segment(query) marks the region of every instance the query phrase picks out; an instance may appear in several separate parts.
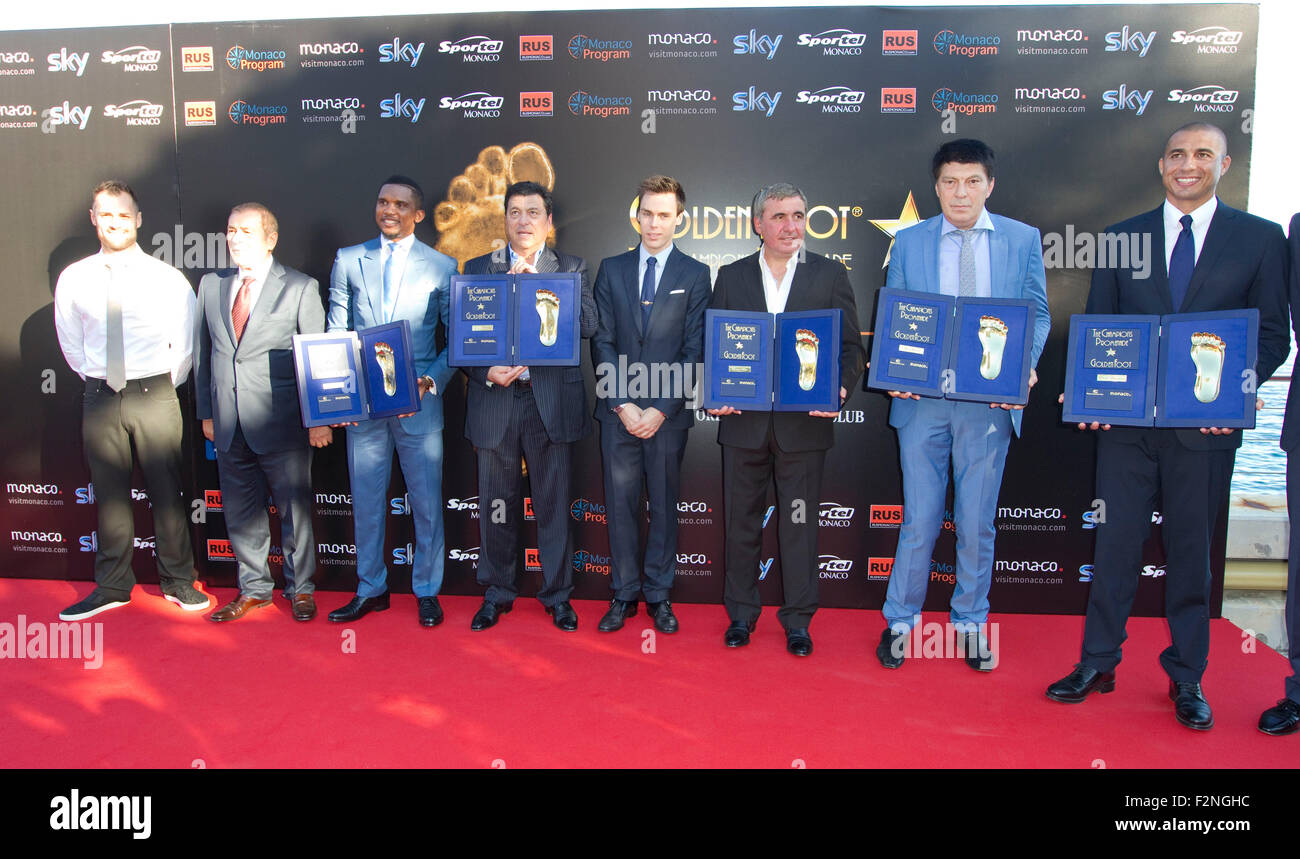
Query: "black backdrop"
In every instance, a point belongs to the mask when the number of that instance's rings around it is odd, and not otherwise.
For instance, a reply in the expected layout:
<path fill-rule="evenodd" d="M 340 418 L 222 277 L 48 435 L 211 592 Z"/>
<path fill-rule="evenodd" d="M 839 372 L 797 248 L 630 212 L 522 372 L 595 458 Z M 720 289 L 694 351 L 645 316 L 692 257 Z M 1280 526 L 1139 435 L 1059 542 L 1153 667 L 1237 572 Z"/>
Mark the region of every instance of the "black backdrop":
<path fill-rule="evenodd" d="M 500 174 L 555 182 L 557 246 L 597 263 L 637 243 L 629 213 L 638 179 L 654 171 L 675 175 L 687 188 L 689 216 L 677 244 L 714 268 L 757 248 L 746 215 L 756 186 L 779 179 L 798 183 L 810 197 L 809 246 L 848 265 L 866 331 L 895 221 L 913 204 L 921 219 L 938 212 L 927 160 L 944 138 L 973 135 L 991 143 L 1000 158 L 991 210 L 1034 224 L 1044 233 L 1053 328 L 1019 440 L 1011 445 L 1001 497 L 992 603 L 997 611 L 1082 612 L 1090 571 L 1094 441 L 1058 422 L 1066 321 L 1086 302 L 1088 259 L 1059 247 L 1161 201 L 1156 162 L 1168 131 L 1196 118 L 1215 120 L 1228 134 L 1234 164 L 1219 188 L 1226 203 L 1245 207 L 1258 16 L 1254 6 L 1169 6 L 754 9 L 456 15 L 0 33 L 0 124 L 9 201 L 0 215 L 9 263 L 7 312 L 0 322 L 0 359 L 11 396 L 0 416 L 0 477 L 6 485 L 3 576 L 90 579 L 94 532 L 93 490 L 80 451 L 80 384 L 61 357 L 52 324 L 52 291 L 64 265 L 97 249 L 86 212 L 93 183 L 111 175 L 131 181 L 143 203 L 142 247 L 182 268 L 192 282 L 225 263 L 222 235 L 229 207 L 250 198 L 267 203 L 281 219 L 279 258 L 327 283 L 334 250 L 374 236 L 373 199 L 378 183 L 391 172 L 408 172 L 425 184 L 429 216 L 416 235 L 464 260 L 501 234 L 498 200 L 482 198 Z M 821 511 L 822 605 L 873 608 L 882 603 L 902 508 L 897 448 L 882 394 L 857 391 L 846 404 L 828 462 Z M 722 592 L 721 463 L 714 422 L 701 411 L 685 457 L 676 600 L 718 602 Z M 447 593 L 476 593 L 477 513 L 473 451 L 463 437 L 463 379 L 446 394 Z M 318 453 L 314 470 L 321 587 L 351 590 L 355 564 L 344 444 Z M 604 598 L 609 560 L 596 436 L 581 444 L 573 478 L 576 598 Z M 195 547 L 206 582 L 235 584 L 211 453 L 190 421 L 194 499 L 210 502 L 205 519 L 196 508 Z M 387 549 L 393 588 L 410 589 L 404 565 L 413 534 L 395 467 Z M 1163 561 L 1153 538 L 1135 608 L 1141 614 L 1161 613 Z M 939 538 L 927 608 L 945 607 L 952 588 L 953 534 Z M 154 580 L 148 499 L 140 491 L 136 573 Z M 764 599 L 779 603 L 777 560 L 763 578 Z M 1220 595 L 1225 522 L 1216 536 L 1216 606 Z M 530 562 L 522 590 L 532 592 L 541 576 Z M 765 559 L 776 556 L 773 525 L 765 529 Z"/>

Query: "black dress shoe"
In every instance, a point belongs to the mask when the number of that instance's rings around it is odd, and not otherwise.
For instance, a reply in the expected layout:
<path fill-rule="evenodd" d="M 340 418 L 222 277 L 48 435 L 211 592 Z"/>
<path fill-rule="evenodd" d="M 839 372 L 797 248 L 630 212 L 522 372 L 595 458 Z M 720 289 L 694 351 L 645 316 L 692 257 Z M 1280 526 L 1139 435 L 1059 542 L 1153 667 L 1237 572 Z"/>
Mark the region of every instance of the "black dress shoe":
<path fill-rule="evenodd" d="M 881 636 L 880 642 L 876 649 L 876 655 L 881 665 L 888 669 L 898 669 L 904 664 L 907 633 L 894 631 L 893 627 L 886 627 Z"/>
<path fill-rule="evenodd" d="M 974 670 L 982 672 L 991 672 L 997 664 L 997 655 L 993 653 L 985 635 L 976 632 L 963 635 L 961 640 L 963 649 L 964 660 L 968 666 Z"/>
<path fill-rule="evenodd" d="M 647 603 L 647 610 L 653 620 L 656 630 L 668 634 L 676 633 L 679 629 L 679 623 L 672 610 L 671 603 L 667 600 L 656 603 Z"/>
<path fill-rule="evenodd" d="M 444 619 L 444 613 L 436 596 L 418 598 L 418 605 L 419 621 L 422 626 L 433 627 L 442 623 Z"/>
<path fill-rule="evenodd" d="M 623 627 L 625 618 L 636 615 L 638 604 L 636 600 L 626 601 L 615 598 L 610 600 L 610 607 L 598 624 L 598 631 L 603 632 L 617 631 Z"/>
<path fill-rule="evenodd" d="M 750 634 L 755 627 L 755 622 L 748 622 L 733 620 L 724 633 L 724 645 L 733 648 L 748 645 L 750 640 Z"/>
<path fill-rule="evenodd" d="M 1176 719 L 1185 726 L 1197 730 L 1210 730 L 1214 724 L 1212 711 L 1202 692 L 1200 683 L 1170 681 L 1169 698 L 1174 701 Z"/>
<path fill-rule="evenodd" d="M 546 607 L 547 613 L 553 615 L 553 622 L 556 627 L 564 631 L 576 631 L 578 627 L 578 617 L 568 600 Z"/>
<path fill-rule="evenodd" d="M 486 599 L 472 618 L 470 629 L 476 631 L 487 629 L 495 625 L 501 614 L 507 613 L 513 609 L 513 603 L 498 604 Z"/>
<path fill-rule="evenodd" d="M 355 621 L 371 611 L 380 611 L 387 610 L 390 605 L 390 594 L 386 591 L 376 597 L 364 597 L 356 596 L 345 606 L 332 612 L 327 616 L 331 622 L 348 622 Z"/>
<path fill-rule="evenodd" d="M 793 655 L 802 657 L 811 655 L 813 648 L 813 644 L 807 628 L 793 628 L 786 631 L 787 643 L 787 651 Z"/>
<path fill-rule="evenodd" d="M 1291 734 L 1300 729 L 1300 704 L 1290 699 L 1281 699 L 1277 705 L 1267 710 L 1261 715 L 1258 725 L 1259 730 L 1265 733 L 1277 736 Z"/>
<path fill-rule="evenodd" d="M 1100 672 L 1095 669 L 1078 664 L 1068 676 L 1050 685 L 1046 691 L 1046 695 L 1053 700 L 1064 703 L 1079 703 L 1085 700 L 1088 695 L 1094 691 L 1105 694 L 1115 690 L 1115 672 Z"/>

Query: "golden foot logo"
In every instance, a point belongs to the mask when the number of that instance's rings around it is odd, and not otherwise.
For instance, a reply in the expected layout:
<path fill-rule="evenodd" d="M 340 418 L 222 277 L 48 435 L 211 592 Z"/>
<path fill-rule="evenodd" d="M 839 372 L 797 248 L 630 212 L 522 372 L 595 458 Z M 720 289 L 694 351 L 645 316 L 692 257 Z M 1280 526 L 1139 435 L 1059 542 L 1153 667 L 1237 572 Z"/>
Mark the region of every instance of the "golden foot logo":
<path fill-rule="evenodd" d="M 542 346 L 549 347 L 555 345 L 558 335 L 558 320 L 560 304 L 558 295 L 553 291 L 546 289 L 538 289 L 535 293 L 536 300 L 535 307 L 540 318 L 539 340 Z"/>
<path fill-rule="evenodd" d="M 798 381 L 800 388 L 805 391 L 811 390 L 815 386 L 819 340 L 815 333 L 806 329 L 797 329 L 795 335 L 796 342 L 795 349 L 800 366 Z"/>
<path fill-rule="evenodd" d="M 981 376 L 987 380 L 994 380 L 1000 375 L 1008 328 L 1007 324 L 999 318 L 990 316 L 980 316 L 978 337 L 983 349 L 980 366 Z"/>
<path fill-rule="evenodd" d="M 390 397 L 396 395 L 396 384 L 394 352 L 391 346 L 381 341 L 375 344 L 374 348 L 376 360 L 382 371 L 383 377 L 385 394 Z"/>
<path fill-rule="evenodd" d="M 505 234 L 504 221 L 504 193 L 509 185 L 521 181 L 534 181 L 552 191 L 555 180 L 553 169 L 546 152 L 536 143 L 521 142 L 508 152 L 501 146 L 494 145 L 481 150 L 476 161 L 451 180 L 446 197 L 434 210 L 434 224 L 440 235 L 435 249 L 462 262 L 498 249 Z M 554 244 L 554 230 L 547 237 L 548 244 Z"/>
<path fill-rule="evenodd" d="M 1226 342 L 1217 335 L 1212 333 L 1199 332 L 1191 334 L 1192 345 L 1190 355 L 1197 369 L 1197 373 L 1194 385 L 1194 394 L 1197 400 L 1203 403 L 1211 403 L 1217 399 L 1220 389 L 1220 381 L 1226 348 Z"/>

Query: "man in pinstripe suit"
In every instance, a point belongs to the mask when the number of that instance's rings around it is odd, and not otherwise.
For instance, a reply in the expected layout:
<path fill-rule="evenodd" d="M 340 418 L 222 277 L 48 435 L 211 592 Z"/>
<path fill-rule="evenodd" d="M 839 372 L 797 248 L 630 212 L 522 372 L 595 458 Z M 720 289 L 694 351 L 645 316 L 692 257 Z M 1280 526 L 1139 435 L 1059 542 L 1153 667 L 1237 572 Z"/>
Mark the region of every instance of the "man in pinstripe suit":
<path fill-rule="evenodd" d="M 472 619 L 471 630 L 493 627 L 501 614 L 510 611 L 517 593 L 519 558 L 519 526 L 522 518 L 521 453 L 528 465 L 539 532 L 539 550 L 544 582 L 538 596 L 560 630 L 576 631 L 578 619 L 568 599 L 573 591 L 569 525 L 571 444 L 591 432 L 591 419 L 581 367 L 467 367 L 468 384 L 465 435 L 477 449 L 480 514 L 480 558 L 477 579 L 486 589 L 484 602 Z M 580 336 L 589 339 L 596 331 L 598 315 L 584 259 L 552 251 L 544 242 L 552 227 L 552 197 L 546 188 L 534 182 L 518 182 L 506 189 L 504 204 L 508 246 L 465 262 L 464 274 L 577 272 L 582 274 Z"/>

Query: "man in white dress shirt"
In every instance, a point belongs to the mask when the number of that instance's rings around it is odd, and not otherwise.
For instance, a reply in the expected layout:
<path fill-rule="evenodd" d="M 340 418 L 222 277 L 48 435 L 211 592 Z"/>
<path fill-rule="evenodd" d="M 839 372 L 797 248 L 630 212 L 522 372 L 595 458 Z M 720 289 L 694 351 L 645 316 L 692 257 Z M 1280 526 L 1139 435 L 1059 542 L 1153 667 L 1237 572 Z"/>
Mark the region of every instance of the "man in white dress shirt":
<path fill-rule="evenodd" d="M 174 268 L 144 253 L 135 241 L 142 219 L 134 192 L 122 181 L 105 181 L 94 188 L 90 217 L 100 239 L 101 251 L 69 266 L 60 276 L 55 291 L 55 323 L 60 346 L 69 364 L 86 382 L 83 410 L 83 444 L 95 487 L 98 516 L 94 591 L 59 614 L 61 620 L 80 620 L 128 603 L 135 579 L 132 569 L 134 530 L 131 491 L 133 452 L 144 476 L 154 518 L 158 575 L 164 597 L 189 612 L 207 610 L 210 599 L 194 588 L 195 570 L 181 481 L 182 418 L 175 389 L 191 372 L 195 295 L 186 278 Z"/>

